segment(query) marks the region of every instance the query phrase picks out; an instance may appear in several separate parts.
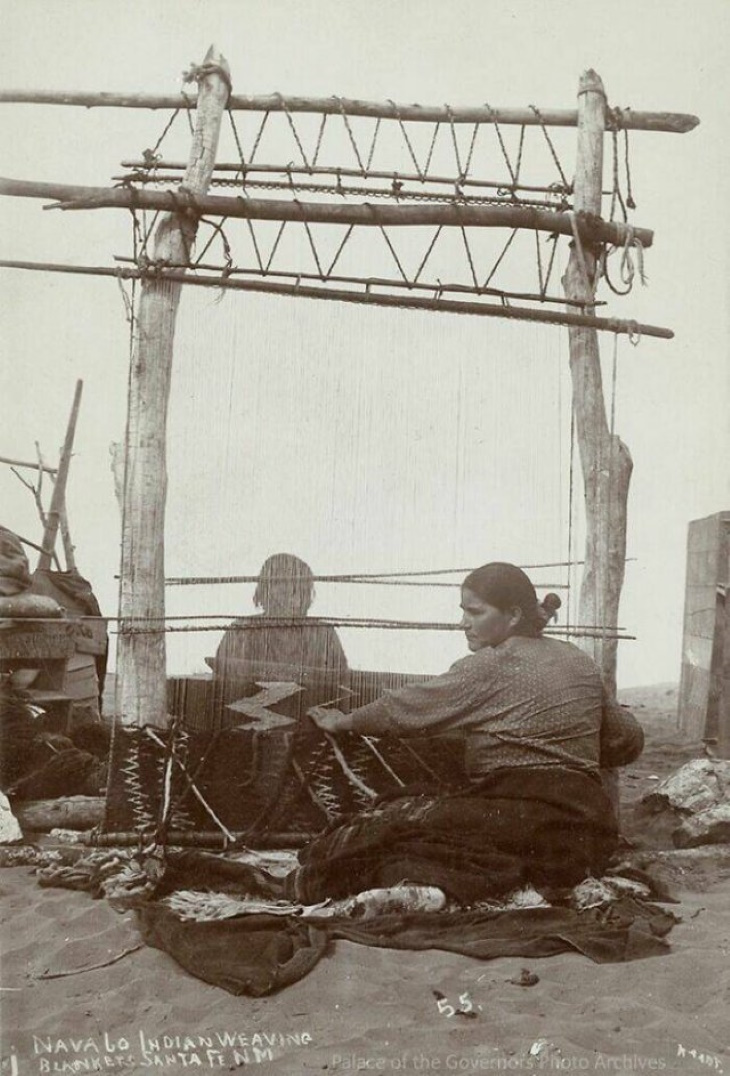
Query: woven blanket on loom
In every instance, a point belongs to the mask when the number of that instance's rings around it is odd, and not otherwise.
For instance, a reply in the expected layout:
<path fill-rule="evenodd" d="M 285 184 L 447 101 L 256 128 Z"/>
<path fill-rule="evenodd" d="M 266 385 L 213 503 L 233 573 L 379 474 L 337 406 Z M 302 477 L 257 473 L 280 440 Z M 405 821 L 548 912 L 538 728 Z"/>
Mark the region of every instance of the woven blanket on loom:
<path fill-rule="evenodd" d="M 219 821 L 233 834 L 245 834 L 246 844 L 256 846 L 311 837 L 331 824 L 370 806 L 376 798 L 412 786 L 448 787 L 463 780 L 462 748 L 449 739 L 411 740 L 406 744 L 388 736 L 377 740 L 351 734 L 334 738 L 326 736 L 308 721 L 300 726 L 259 732 L 243 728 L 231 728 L 215 732 L 175 731 L 116 728 L 112 744 L 104 826 L 106 833 L 154 832 L 162 815 L 166 769 L 169 777 L 168 829 L 180 833 L 216 832 Z"/>

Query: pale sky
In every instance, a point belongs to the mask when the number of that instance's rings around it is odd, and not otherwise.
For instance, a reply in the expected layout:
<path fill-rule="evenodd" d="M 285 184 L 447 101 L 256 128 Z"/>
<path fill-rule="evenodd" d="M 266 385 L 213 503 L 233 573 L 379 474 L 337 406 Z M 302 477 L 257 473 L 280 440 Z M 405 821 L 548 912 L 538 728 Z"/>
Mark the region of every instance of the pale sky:
<path fill-rule="evenodd" d="M 646 2 L 383 2 L 137 2 L 139 0 L 2 3 L 2 84 L 9 88 L 177 93 L 181 72 L 214 42 L 229 60 L 235 93 L 357 97 L 406 103 L 574 108 L 580 73 L 591 66 L 600 73 L 611 105 L 697 114 L 702 124 L 690 135 L 632 133 L 630 159 L 637 223 L 656 232 L 645 266 L 649 285 L 610 303 L 606 313 L 673 328 L 675 340 L 619 341 L 616 428 L 633 454 L 626 581 L 620 621 L 638 639 L 619 648 L 619 683 L 624 686 L 679 680 L 687 524 L 694 519 L 729 508 L 728 260 L 724 211 L 728 203 L 728 5 L 714 0 Z M 304 557 L 317 573 L 457 568 L 503 558 L 525 563 L 565 560 L 567 549 L 569 393 L 567 331 L 551 327 L 229 293 L 221 304 L 207 291 L 187 289 L 180 309 L 170 414 L 167 574 L 253 574 L 268 554 L 285 550 Z M 32 460 L 37 439 L 50 458 L 61 444 L 77 376 L 86 386 L 67 495 L 79 569 L 91 579 L 106 613 L 115 614 L 120 524 L 109 464 L 109 443 L 123 439 L 128 351 L 123 301 L 115 281 L 2 270 L 0 455 Z M 103 186 L 162 132 L 166 113 L 0 105 L 5 176 Z M 43 212 L 41 201 L 2 198 L 1 258 L 112 265 L 114 255 L 131 253 L 128 214 Z M 440 620 L 457 618 L 457 591 L 323 586 L 313 613 Z M 460 637 L 346 631 L 342 637 L 354 666 L 436 672 L 464 651 Z M 169 613 L 251 613 L 251 587 L 171 589 Z M 1 522 L 35 541 L 41 537 L 31 496 L 5 468 L 0 468 Z M 170 638 L 170 670 L 199 670 L 218 637 L 196 633 Z M 362 276 L 381 271 L 371 237 L 352 257 Z M 170 157 L 184 158 L 189 135 L 183 118 L 169 135 Z M 574 132 L 560 132 L 555 141 L 572 174 Z M 609 381 L 613 339 L 603 335 L 602 356 Z M 552 183 L 545 149 L 534 165 Z M 235 160 L 229 131 L 218 158 Z M 253 118 L 236 118 L 250 146 Z M 400 250 L 417 265 L 417 250 L 408 237 Z M 548 571 L 534 573 L 538 584 L 564 581 Z"/>

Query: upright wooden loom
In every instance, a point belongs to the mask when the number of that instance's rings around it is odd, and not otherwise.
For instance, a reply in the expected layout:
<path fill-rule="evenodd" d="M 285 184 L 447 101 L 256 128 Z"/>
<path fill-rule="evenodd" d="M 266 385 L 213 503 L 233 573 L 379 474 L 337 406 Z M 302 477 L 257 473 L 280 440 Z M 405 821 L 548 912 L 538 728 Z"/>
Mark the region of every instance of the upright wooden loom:
<path fill-rule="evenodd" d="M 596 627 L 579 642 L 598 662 L 609 686 L 615 687 L 618 613 L 626 551 L 626 506 L 632 464 L 630 454 L 609 423 L 601 378 L 598 331 L 670 338 L 671 330 L 597 316 L 595 291 L 606 247 L 651 246 L 652 231 L 601 217 L 604 133 L 636 131 L 688 132 L 699 123 L 695 116 L 609 109 L 600 77 L 590 70 L 580 78 L 577 110 L 423 107 L 334 99 L 233 96 L 226 60 L 211 47 L 202 65 L 189 73 L 198 86 L 197 97 L 104 94 L 0 92 L 0 101 L 88 107 L 123 107 L 195 112 L 196 119 L 190 156 L 179 186 L 165 191 L 147 190 L 151 170 L 171 183 L 179 181 L 183 165 L 151 158 L 125 163 L 134 169 L 117 188 L 78 187 L 0 179 L 0 194 L 54 200 L 63 211 L 115 207 L 131 211 L 147 207 L 164 213 L 155 232 L 152 258 L 144 250 L 131 267 L 75 266 L 6 260 L 4 267 L 99 275 L 142 281 L 129 388 L 127 458 L 123 495 L 122 567 L 118 663 L 120 720 L 127 726 L 162 728 L 166 725 L 165 609 L 164 532 L 166 485 L 166 428 L 176 314 L 183 286 L 200 286 L 524 320 L 568 326 L 575 424 L 584 482 L 587 535 L 578 622 Z M 465 231 L 466 227 L 524 229 L 572 238 L 569 263 L 563 281 L 565 310 L 545 308 L 551 300 L 542 292 L 535 307 L 490 302 L 494 290 L 479 284 L 434 290 L 416 280 L 406 280 L 407 291 L 393 293 L 396 282 L 313 274 L 311 283 L 299 274 L 283 273 L 273 282 L 262 264 L 239 280 L 229 263 L 225 271 L 193 261 L 192 253 L 201 216 L 218 218 L 266 219 L 303 225 L 318 223 L 377 228 L 431 225 Z M 472 204 L 464 191 L 494 186 L 469 174 L 469 160 L 456 177 L 435 177 L 419 166 L 403 125 L 426 122 L 451 129 L 458 159 L 455 126 L 468 124 L 502 126 L 541 127 L 548 140 L 550 127 L 577 128 L 575 182 L 563 185 L 561 202 L 536 204 L 536 190 L 550 198 L 551 187 L 529 188 L 526 197 L 514 173 L 509 200 L 500 204 Z M 302 150 L 302 167 L 253 165 L 253 161 L 216 165 L 221 120 L 241 110 L 284 116 L 291 126 L 299 113 L 320 115 L 322 129 L 330 116 L 343 119 L 360 165 L 357 169 L 321 167 Z M 348 122 L 353 116 L 401 125 L 414 164 L 415 174 L 376 172 L 361 160 Z M 390 205 L 305 203 L 296 196 L 317 176 L 334 174 L 341 194 L 343 176 L 390 179 Z M 253 173 L 284 172 L 289 199 L 226 197 L 208 194 L 215 171 L 230 172 L 245 185 Z M 419 196 L 419 205 L 405 204 L 407 181 L 452 184 L 451 195 Z M 393 285 L 386 291 L 373 289 L 372 283 Z"/>

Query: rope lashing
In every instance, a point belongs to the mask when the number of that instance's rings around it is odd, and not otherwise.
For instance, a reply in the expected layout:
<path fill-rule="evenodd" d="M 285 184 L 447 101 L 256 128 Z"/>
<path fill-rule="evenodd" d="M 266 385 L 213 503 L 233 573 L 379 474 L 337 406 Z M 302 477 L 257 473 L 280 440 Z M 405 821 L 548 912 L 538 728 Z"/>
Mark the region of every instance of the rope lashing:
<path fill-rule="evenodd" d="M 540 111 L 535 105 L 529 105 L 530 109 L 538 120 L 543 133 L 560 176 L 562 184 L 566 189 L 570 187 L 558 155 Z"/>
<path fill-rule="evenodd" d="M 552 243 L 552 248 L 548 264 L 547 272 L 545 277 L 544 286 L 541 293 L 541 297 L 544 301 L 547 296 L 547 292 L 552 274 L 558 246 L 558 242 L 559 236 L 556 234 L 547 238 L 547 241 Z"/>
<path fill-rule="evenodd" d="M 344 106 L 344 103 L 340 97 L 333 98 L 337 103 L 351 144 L 360 170 L 364 173 L 365 169 L 354 134 L 351 127 L 347 113 Z"/>
<path fill-rule="evenodd" d="M 629 322 L 630 329 L 628 334 L 630 342 L 634 347 L 638 346 L 642 340 L 641 330 L 637 322 L 633 321 Z"/>
<path fill-rule="evenodd" d="M 312 167 L 316 166 L 321 146 L 325 128 L 328 118 L 328 114 L 324 112 L 321 122 L 317 137 L 317 141 L 312 161 Z"/>
<path fill-rule="evenodd" d="M 486 102 L 484 106 L 489 112 L 490 120 L 494 127 L 504 159 L 508 169 L 513 187 L 517 185 L 517 176 L 515 171 L 512 166 L 510 158 L 506 148 L 502 134 L 494 112 L 490 105 Z"/>
<path fill-rule="evenodd" d="M 421 168 L 414 151 L 409 137 L 401 116 L 397 105 L 393 101 L 389 99 L 388 103 L 392 106 L 398 122 L 399 126 L 412 161 L 419 178 L 422 182 L 425 178 L 424 172 Z"/>
<path fill-rule="evenodd" d="M 496 272 L 503 260 L 517 233 L 518 229 L 513 229 L 502 251 L 498 257 L 487 277 L 483 285 L 485 289 L 488 287 Z"/>
<path fill-rule="evenodd" d="M 230 100 L 227 112 L 233 133 L 241 167 L 240 175 L 241 179 L 240 184 L 242 193 L 247 196 L 245 188 L 247 167 L 243 150 L 233 112 L 230 107 Z"/>
<path fill-rule="evenodd" d="M 290 113 L 285 100 L 281 94 L 277 92 L 274 95 L 279 102 L 281 107 L 285 114 L 296 143 L 302 158 L 305 168 L 310 169 L 310 164 L 299 136 L 299 134 Z"/>
<path fill-rule="evenodd" d="M 378 137 L 380 129 L 381 117 L 378 117 L 376 122 L 367 162 L 366 169 L 369 172 L 371 168 L 373 158 Z M 430 154 L 429 156 L 429 162 L 430 160 Z"/>
<path fill-rule="evenodd" d="M 199 222 L 206 224 L 211 228 L 211 234 L 196 260 L 191 267 L 196 269 L 201 265 L 203 258 L 217 237 L 221 240 L 225 262 L 224 266 L 221 269 L 221 274 L 225 277 L 230 275 L 234 266 L 231 246 L 223 227 L 228 218 L 222 218 L 220 222 L 201 217 Z"/>
<path fill-rule="evenodd" d="M 253 163 L 266 125 L 269 118 L 270 112 L 266 111 L 264 114 L 262 121 L 256 136 L 250 156 L 249 164 Z"/>
<path fill-rule="evenodd" d="M 404 270 L 397 253 L 383 225 L 382 224 L 378 226 L 383 236 L 394 259 L 398 269 L 405 283 L 410 284 L 411 282 Z"/>
<path fill-rule="evenodd" d="M 158 151 L 165 138 L 175 121 L 181 110 L 179 106 L 172 114 L 152 149 L 145 149 L 143 152 L 144 166 L 148 169 L 154 169 L 160 159 Z"/>
<path fill-rule="evenodd" d="M 349 225 L 345 234 L 330 264 L 326 274 L 325 279 L 329 279 L 338 261 L 340 256 L 346 245 L 353 231 L 354 225 Z"/>
<path fill-rule="evenodd" d="M 418 283 L 422 272 L 430 256 L 441 233 L 443 226 L 439 225 L 434 234 L 430 242 L 422 261 L 419 266 L 414 278 L 413 284 Z"/>
<path fill-rule="evenodd" d="M 473 282 L 474 288 L 477 289 L 479 287 L 471 251 L 465 228 L 461 225 L 460 229 L 462 236 L 466 254 Z"/>
<path fill-rule="evenodd" d="M 441 126 L 440 121 L 437 121 L 434 126 L 433 134 L 426 161 L 425 169 L 425 173 L 428 174 L 437 137 Z"/>

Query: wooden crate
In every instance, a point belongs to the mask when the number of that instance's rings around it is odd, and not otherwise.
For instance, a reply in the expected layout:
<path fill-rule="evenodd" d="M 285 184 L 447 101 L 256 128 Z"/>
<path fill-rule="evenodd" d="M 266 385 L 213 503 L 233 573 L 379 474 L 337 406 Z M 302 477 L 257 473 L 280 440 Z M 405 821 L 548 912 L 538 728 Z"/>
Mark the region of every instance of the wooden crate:
<path fill-rule="evenodd" d="M 682 729 L 694 738 L 704 739 L 716 745 L 723 743 L 723 754 L 730 758 L 730 695 L 728 691 L 727 651 L 730 647 L 730 633 L 727 629 L 728 611 L 727 591 L 730 584 L 730 511 L 690 522 L 688 537 L 686 586 L 681 679 L 679 697 L 679 722 Z"/>
<path fill-rule="evenodd" d="M 29 662 L 46 659 L 67 660 L 75 650 L 75 625 L 67 621 L 56 620 L 36 621 L 32 624 L 24 624 L 19 618 L 11 621 L 0 621 L 0 663 Z"/>

